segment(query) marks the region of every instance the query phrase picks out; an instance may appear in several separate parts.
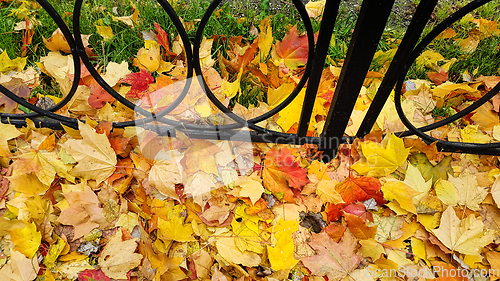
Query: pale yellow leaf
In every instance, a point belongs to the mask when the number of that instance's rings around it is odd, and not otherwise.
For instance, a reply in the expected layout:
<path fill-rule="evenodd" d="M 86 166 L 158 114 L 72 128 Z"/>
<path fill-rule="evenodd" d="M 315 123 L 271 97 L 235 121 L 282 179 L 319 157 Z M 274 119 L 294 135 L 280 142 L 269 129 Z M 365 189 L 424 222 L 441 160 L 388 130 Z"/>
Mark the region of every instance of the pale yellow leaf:
<path fill-rule="evenodd" d="M 15 138 L 21 135 L 21 132 L 13 125 L 0 123 L 0 156 L 6 157 L 10 155 L 11 154 L 8 145 L 7 141 L 11 139 Z"/>
<path fill-rule="evenodd" d="M 179 184 L 182 183 L 182 174 L 181 167 L 174 158 L 170 160 L 157 160 L 151 168 L 149 172 L 149 181 L 150 185 L 156 188 L 160 193 L 164 195 L 172 198 L 178 200 L 179 198 L 175 190 L 175 184 Z"/>
<path fill-rule="evenodd" d="M 498 208 L 500 208 L 500 179 L 498 178 L 497 178 L 492 186 L 491 191 L 492 196 Z"/>
<path fill-rule="evenodd" d="M 136 239 L 130 239 L 122 242 L 122 232 L 118 230 L 114 237 L 113 235 L 102 251 L 99 256 L 98 263 L 106 276 L 116 279 L 127 279 L 127 275 L 128 271 L 138 266 L 141 262 L 143 255 L 134 252 L 137 247 Z"/>
<path fill-rule="evenodd" d="M 249 197 L 253 205 L 256 201 L 260 199 L 264 190 L 262 183 L 249 177 L 241 177 L 237 179 L 236 184 L 237 185 L 241 187 L 239 194 L 242 197 Z"/>
<path fill-rule="evenodd" d="M 72 156 L 78 163 L 71 172 L 76 176 L 80 176 L 87 180 L 93 179 L 97 181 L 98 184 L 108 179 L 113 174 L 117 160 L 115 152 L 111 147 L 110 143 L 106 135 L 97 133 L 91 126 L 80 122 L 79 125 L 79 129 L 83 139 L 81 140 L 77 140 L 71 139 L 65 142 L 62 146 L 68 154 Z"/>
<path fill-rule="evenodd" d="M 218 254 L 230 265 L 234 265 L 239 264 L 250 267 L 258 266 L 261 262 L 261 256 L 256 253 L 248 251 L 240 251 L 237 246 L 235 241 L 236 237 L 232 236 L 229 232 L 221 235 L 216 239 L 215 245 L 218 251 Z"/>
<path fill-rule="evenodd" d="M 374 261 L 378 260 L 380 257 L 380 255 L 385 253 L 383 246 L 378 243 L 375 239 L 371 238 L 370 239 L 364 240 L 360 240 L 359 242 L 361 245 L 361 249 L 360 247 L 359 252 L 365 257 L 369 257 Z"/>
<path fill-rule="evenodd" d="M 36 279 L 39 268 L 38 262 L 35 256 L 31 259 L 26 258 L 23 254 L 15 250 L 11 250 L 11 258 L 0 270 L 0 276 L 2 276 L 2 280 L 9 281 L 31 281 Z"/>
<path fill-rule="evenodd" d="M 458 204 L 463 205 L 467 207 L 472 210 L 478 211 L 480 209 L 479 205 L 485 198 L 488 193 L 486 190 L 478 185 L 476 177 L 469 170 L 465 170 L 457 177 L 449 176 L 448 181 L 454 185 L 458 192 L 459 200 Z"/>
<path fill-rule="evenodd" d="M 316 190 L 316 194 L 318 194 L 323 202 L 325 203 L 338 204 L 344 203 L 344 200 L 343 200 L 341 195 L 336 191 L 335 186 L 339 183 L 333 180 L 328 180 L 322 179 L 318 184 Z"/>
<path fill-rule="evenodd" d="M 117 222 L 116 222 L 115 226 L 120 226 L 126 228 L 131 234 L 135 226 L 139 225 L 139 217 L 136 213 L 130 212 L 129 212 L 125 214 L 120 214 L 120 217 L 119 217 Z"/>
<path fill-rule="evenodd" d="M 493 242 L 494 235 L 494 231 L 484 229 L 484 224 L 481 219 L 477 219 L 473 213 L 461 221 L 457 216 L 452 206 L 448 206 L 448 208 L 443 212 L 439 228 L 430 231 L 448 248 L 453 251 L 468 255 L 479 255 L 483 247 Z"/>
<path fill-rule="evenodd" d="M 459 203 L 459 199 L 457 191 L 455 187 L 452 183 L 447 180 L 439 180 L 435 185 L 434 189 L 435 189 L 437 197 L 441 200 L 444 204 L 454 206 Z"/>
<path fill-rule="evenodd" d="M 406 171 L 404 183 L 411 187 L 413 189 L 418 192 L 420 192 L 420 194 L 414 196 L 413 199 L 414 204 L 418 204 L 423 197 L 428 193 L 432 185 L 432 180 L 425 181 L 425 180 L 420 172 L 417 167 L 410 165 L 409 164 Z"/>

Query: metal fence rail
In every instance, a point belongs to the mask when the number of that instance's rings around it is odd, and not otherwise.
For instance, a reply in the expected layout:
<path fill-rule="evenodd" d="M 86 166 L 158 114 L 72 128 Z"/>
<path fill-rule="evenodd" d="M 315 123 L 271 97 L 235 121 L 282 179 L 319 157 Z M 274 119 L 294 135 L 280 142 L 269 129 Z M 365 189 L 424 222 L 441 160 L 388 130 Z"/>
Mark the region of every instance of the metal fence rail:
<path fill-rule="evenodd" d="M 174 136 L 176 130 L 185 131 L 190 137 L 199 138 L 224 139 L 299 144 L 309 143 L 318 145 L 328 161 L 334 157 L 339 145 L 353 138 L 343 135 L 369 67 L 389 17 L 394 0 L 364 0 L 356 24 L 341 73 L 336 87 L 323 131 L 319 137 L 310 137 L 306 135 L 327 53 L 330 40 L 341 0 L 328 0 L 326 4 L 317 42 L 315 47 L 312 26 L 304 6 L 300 0 L 292 0 L 304 24 L 309 44 L 308 62 L 303 75 L 297 86 L 283 102 L 268 112 L 250 120 L 246 120 L 235 114 L 218 100 L 207 84 L 201 70 L 199 52 L 205 26 L 221 1 L 217 0 L 212 1 L 200 22 L 194 40 L 192 49 L 187 33 L 174 10 L 166 0 L 157 0 L 168 15 L 176 28 L 184 45 L 187 64 L 186 82 L 181 94 L 166 108 L 154 115 L 123 97 L 107 84 L 90 62 L 83 44 L 80 29 L 80 19 L 83 0 L 76 0 L 73 15 L 73 32 L 71 32 L 60 16 L 46 0 L 36 0 L 46 10 L 60 28 L 70 47 L 74 62 L 75 77 L 71 89 L 61 102 L 46 110 L 31 104 L 23 98 L 19 97 L 0 84 L 0 92 L 19 104 L 34 112 L 27 114 L 14 114 L 0 113 L 1 121 L 21 126 L 25 124 L 25 119 L 30 118 L 41 126 L 60 129 L 62 124 L 76 128 L 79 120 L 54 113 L 71 100 L 77 89 L 81 70 L 80 59 L 100 86 L 119 102 L 142 115 L 143 119 L 124 122 L 113 122 L 113 128 L 121 128 L 142 124 L 162 134 Z M 421 35 L 438 0 L 421 0 L 404 37 L 356 135 L 359 139 L 369 133 L 390 94 L 394 86 L 396 90 L 395 100 L 396 108 L 400 118 L 409 131 L 396 134 L 402 137 L 416 135 L 428 143 L 437 142 L 438 148 L 448 151 L 479 154 L 500 155 L 500 143 L 480 144 L 444 141 L 428 136 L 425 132 L 447 124 L 467 115 L 485 103 L 500 91 L 500 84 L 496 86 L 480 99 L 457 114 L 435 123 L 421 128 L 414 127 L 404 114 L 401 105 L 401 92 L 406 74 L 412 64 L 428 44 L 443 31 L 463 16 L 492 0 L 475 0 L 451 15 L 427 35 L 420 40 Z M 210 101 L 221 111 L 236 123 L 216 126 L 180 122 L 165 118 L 167 114 L 173 111 L 187 95 L 193 79 L 198 79 Z M 271 131 L 256 124 L 273 116 L 283 109 L 295 99 L 306 83 L 308 83 L 297 132 L 293 134 Z M 249 135 L 241 135 L 241 129 L 245 127 L 251 130 Z"/>

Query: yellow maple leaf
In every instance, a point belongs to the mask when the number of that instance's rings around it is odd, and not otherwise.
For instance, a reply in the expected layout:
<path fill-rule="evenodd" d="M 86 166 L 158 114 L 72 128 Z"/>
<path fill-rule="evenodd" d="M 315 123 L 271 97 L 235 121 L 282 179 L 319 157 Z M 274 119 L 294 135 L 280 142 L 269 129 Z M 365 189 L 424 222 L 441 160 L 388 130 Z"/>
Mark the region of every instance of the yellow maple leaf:
<path fill-rule="evenodd" d="M 418 196 L 420 193 L 409 186 L 403 182 L 394 180 L 390 180 L 385 183 L 381 188 L 382 193 L 383 191 L 384 197 L 388 200 L 395 200 L 399 203 L 400 207 L 412 213 L 416 214 L 416 209 L 415 205 L 413 201 L 413 197 Z"/>
<path fill-rule="evenodd" d="M 131 239 L 122 241 L 122 231 L 118 231 L 108 242 L 99 256 L 98 263 L 105 275 L 111 278 L 118 279 L 127 279 L 127 272 L 140 264 L 143 257 L 143 255 L 134 252 L 137 247 L 136 239 Z"/>
<path fill-rule="evenodd" d="M 112 28 L 110 26 L 106 26 L 96 25 L 96 29 L 98 34 L 102 37 L 105 42 L 109 41 L 113 36 L 114 35 L 113 32 Z"/>
<path fill-rule="evenodd" d="M 315 18 L 322 15 L 323 13 L 326 2 L 326 0 L 321 0 L 319 1 L 309 1 L 305 6 L 307 12 L 309 16 L 310 17 Z"/>
<path fill-rule="evenodd" d="M 263 19 L 259 25 L 260 32 L 258 38 L 258 46 L 259 50 L 253 61 L 254 63 L 264 61 L 265 59 L 268 55 L 271 49 L 273 40 L 274 39 L 272 33 L 272 27 L 270 23 L 270 20 L 271 16 L 268 17 L 264 19 Z"/>
<path fill-rule="evenodd" d="M 498 114 L 493 110 L 493 105 L 489 102 L 488 102 L 474 111 L 475 113 L 471 118 L 479 128 L 480 129 L 488 131 L 492 131 L 495 126 L 500 125 L 500 122 Z"/>
<path fill-rule="evenodd" d="M 19 72 L 23 70 L 26 64 L 27 60 L 27 58 L 22 58 L 18 57 L 16 58 L 11 60 L 8 55 L 6 51 L 3 51 L 0 55 L 0 73 L 7 73 L 11 71 Z"/>
<path fill-rule="evenodd" d="M 261 198 L 263 191 L 264 193 L 264 189 L 262 182 L 252 177 L 243 176 L 245 177 L 240 177 L 235 181 L 235 185 L 239 186 L 242 188 L 239 192 L 239 196 L 244 197 L 249 197 L 252 203 L 253 204 Z"/>
<path fill-rule="evenodd" d="M 404 183 L 406 184 L 419 193 L 419 194 L 414 196 L 412 200 L 417 205 L 423 197 L 428 193 L 432 185 L 432 180 L 425 181 L 423 177 L 418 168 L 412 165 L 408 165 L 406 172 L 405 177 Z"/>
<path fill-rule="evenodd" d="M 238 73 L 236 80 L 235 79 L 232 83 L 226 80 L 222 80 L 221 88 L 221 92 L 224 96 L 224 98 L 228 98 L 229 99 L 235 96 L 239 93 L 241 93 L 240 83 L 243 72 L 243 68 L 241 68 Z"/>
<path fill-rule="evenodd" d="M 298 96 L 279 113 L 279 118 L 276 123 L 286 132 L 296 123 L 299 121 L 300 114 L 297 113 L 301 112 L 305 95 L 305 89 L 302 89 L 298 95 Z M 314 115 L 311 116 L 314 118 Z M 279 89 L 282 87 L 278 88 Z"/>
<path fill-rule="evenodd" d="M 41 233 L 37 229 L 35 223 L 25 223 L 25 227 L 21 229 L 14 229 L 10 231 L 11 239 L 15 246 L 15 250 L 23 254 L 30 259 L 34 256 L 38 249 L 40 245 L 41 241 Z"/>
<path fill-rule="evenodd" d="M 374 261 L 378 260 L 379 259 L 381 254 L 385 254 L 385 251 L 383 246 L 374 239 L 370 238 L 371 239 L 361 240 L 358 242 L 361 244 L 361 248 L 359 250 L 361 254 L 365 257 L 370 257 Z"/>
<path fill-rule="evenodd" d="M 327 173 L 328 167 L 326 164 L 317 160 L 313 160 L 315 161 L 312 161 L 308 168 L 308 174 L 315 174 L 318 178 L 320 180 L 330 180 L 330 178 Z"/>
<path fill-rule="evenodd" d="M 279 238 L 274 248 L 268 245 L 267 250 L 272 269 L 276 271 L 282 270 L 289 269 L 295 266 L 299 262 L 294 257 L 294 244 L 291 236 L 283 236 Z"/>
<path fill-rule="evenodd" d="M 449 176 L 448 180 L 457 190 L 459 199 L 458 204 L 463 205 L 469 208 L 469 209 L 477 211 L 481 209 L 479 204 L 483 202 L 488 193 L 484 188 L 479 187 L 476 177 L 469 170 L 465 170 L 457 177 Z"/>
<path fill-rule="evenodd" d="M 444 212 L 443 211 L 439 228 L 431 230 L 434 235 L 447 247 L 451 250 L 464 254 L 478 256 L 483 247 L 493 242 L 494 234 L 494 230 L 484 230 L 484 224 L 481 219 L 476 218 L 473 213 L 461 221 L 460 220 L 455 213 L 453 207 L 449 206 Z"/>
<path fill-rule="evenodd" d="M 434 187 L 437 196 L 444 204 L 454 206 L 459 202 L 459 199 L 457 191 L 455 187 L 452 183 L 447 180 L 440 179 L 440 180 L 435 183 L 435 187 Z"/>
<path fill-rule="evenodd" d="M 488 135 L 478 130 L 478 125 L 469 125 L 464 128 L 460 130 L 460 135 L 462 139 L 463 142 L 482 143 L 487 143 L 491 142 L 492 138 Z"/>
<path fill-rule="evenodd" d="M 139 216 L 135 213 L 131 212 L 125 213 L 127 214 L 122 213 L 118 219 L 118 220 L 115 225 L 116 226 L 121 226 L 125 228 L 126 228 L 131 234 L 135 226 L 139 225 Z"/>
<path fill-rule="evenodd" d="M 343 200 L 341 195 L 336 191 L 335 186 L 339 183 L 333 180 L 328 180 L 322 179 L 318 184 L 316 189 L 316 193 L 321 199 L 324 203 L 339 204 L 344 203 L 344 200 Z"/>
<path fill-rule="evenodd" d="M 165 239 L 169 240 L 173 240 L 181 242 L 186 242 L 195 240 L 192 235 L 193 233 L 193 229 L 190 223 L 185 223 L 185 218 L 181 214 L 185 209 L 185 207 L 181 205 L 176 205 L 172 209 L 168 211 L 168 220 L 165 220 L 159 217 L 158 220 L 158 227 L 161 233 L 160 236 Z"/>
<path fill-rule="evenodd" d="M 98 184 L 108 179 L 113 174 L 117 160 L 115 152 L 111 147 L 110 143 L 106 135 L 97 133 L 91 126 L 80 122 L 79 125 L 79 129 L 83 139 L 81 140 L 70 139 L 61 145 L 69 155 L 70 155 L 79 163 L 70 171 L 73 175 L 82 177 L 87 180 L 96 180 Z"/>
<path fill-rule="evenodd" d="M 375 177 L 385 176 L 393 172 L 406 161 L 410 148 L 405 148 L 403 140 L 397 137 L 393 133 L 385 136 L 384 140 L 380 144 L 375 142 L 369 141 L 361 142 L 360 145 L 364 158 L 352 166 L 353 169 L 360 174 Z"/>
<path fill-rule="evenodd" d="M 243 252 L 245 251 L 249 251 L 261 254 L 263 253 L 264 249 L 265 242 L 259 234 L 248 228 L 245 224 L 241 224 L 234 220 L 231 225 L 232 226 L 233 232 L 236 236 L 235 243 L 239 250 Z"/>
<path fill-rule="evenodd" d="M 445 59 L 442 55 L 436 52 L 429 50 L 427 50 L 422 53 L 416 60 L 416 64 L 418 68 L 423 68 L 424 66 L 431 69 L 434 64 L 435 66 L 437 62 Z"/>
<path fill-rule="evenodd" d="M 106 73 L 102 75 L 102 78 L 112 87 L 113 87 L 122 79 L 127 75 L 131 73 L 131 72 L 128 68 L 128 63 L 125 61 L 123 61 L 119 64 L 115 62 L 109 62 L 107 66 L 106 67 Z"/>
<path fill-rule="evenodd" d="M 8 144 L 8 140 L 16 138 L 22 134 L 14 125 L 0 123 L 0 156 L 7 157 L 11 154 L 10 151 Z M 1 61 L 1 54 L 0 56 L 0 63 Z"/>
<path fill-rule="evenodd" d="M 267 244 L 267 250 L 272 269 L 278 271 L 278 270 L 289 269 L 296 265 L 298 261 L 294 257 L 294 244 L 292 238 L 292 234 L 297 231 L 299 225 L 298 221 L 292 220 L 284 221 L 281 217 L 277 224 L 273 227 L 272 232 L 272 238 L 276 241 L 273 246 Z"/>
<path fill-rule="evenodd" d="M 137 56 L 138 68 L 144 68 L 152 73 L 157 70 L 160 66 L 161 57 L 159 44 L 157 42 L 150 40 L 145 40 L 145 46 L 138 51 Z M 136 60 L 134 60 L 134 65 L 136 65 Z"/>

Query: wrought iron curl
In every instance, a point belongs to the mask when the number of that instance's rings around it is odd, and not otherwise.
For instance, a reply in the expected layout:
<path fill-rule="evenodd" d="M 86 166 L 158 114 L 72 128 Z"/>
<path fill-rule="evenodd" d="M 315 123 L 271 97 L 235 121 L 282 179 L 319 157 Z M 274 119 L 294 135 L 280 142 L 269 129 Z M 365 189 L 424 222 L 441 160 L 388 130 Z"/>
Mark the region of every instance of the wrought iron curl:
<path fill-rule="evenodd" d="M 446 125 L 463 117 L 475 110 L 481 106 L 497 94 L 500 90 L 500 82 L 486 94 L 471 105 L 459 112 L 451 116 L 432 124 L 417 128 L 410 122 L 404 113 L 402 108 L 401 101 L 402 89 L 406 75 L 412 64 L 425 48 L 428 45 L 442 32 L 452 24 L 460 19 L 468 13 L 492 0 L 475 0 L 462 8 L 444 20 L 437 26 L 426 36 L 422 40 L 415 48 L 404 67 L 400 77 L 396 85 L 395 106 L 401 121 L 410 130 L 401 134 L 402 137 L 414 134 L 429 143 L 436 142 L 444 149 L 459 151 L 466 149 L 474 150 L 478 153 L 485 153 L 485 149 L 500 148 L 500 142 L 484 144 L 477 143 L 445 141 L 430 136 L 424 133 L 425 132 Z"/>

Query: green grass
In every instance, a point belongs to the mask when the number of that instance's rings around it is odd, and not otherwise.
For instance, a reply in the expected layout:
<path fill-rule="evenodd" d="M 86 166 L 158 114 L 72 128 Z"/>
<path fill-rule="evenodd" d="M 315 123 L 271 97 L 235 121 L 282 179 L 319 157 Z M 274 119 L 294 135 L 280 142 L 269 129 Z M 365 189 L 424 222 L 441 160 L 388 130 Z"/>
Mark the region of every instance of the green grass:
<path fill-rule="evenodd" d="M 81 34 L 92 34 L 89 41 L 97 57 L 95 63 L 102 66 L 111 61 L 118 62 L 124 61 L 132 62 L 138 50 L 144 46 L 143 33 L 154 29 L 153 22 L 159 23 L 168 34 L 170 43 L 177 36 L 177 32 L 168 16 L 156 1 L 141 1 L 135 2 L 140 13 L 141 23 L 131 28 L 120 22 L 113 21 L 110 15 L 117 11 L 116 16 L 127 16 L 132 14 L 134 8 L 128 0 L 87 0 L 82 8 L 81 25 Z M 257 9 L 250 6 L 250 0 L 232 1 L 218 7 L 218 15 L 212 15 L 204 31 L 204 37 L 210 37 L 214 34 L 230 36 L 243 36 L 243 42 L 250 42 L 257 36 L 249 34 L 252 26 L 258 27 L 261 20 L 271 15 L 273 35 L 276 40 L 281 40 L 292 26 L 297 24 L 298 31 L 304 31 L 304 26 L 296 10 L 289 5 L 284 5 L 279 11 L 269 11 L 269 0 L 262 1 Z M 463 71 L 473 73 L 477 68 L 477 75 L 497 75 L 500 67 L 500 37 L 492 36 L 481 41 L 477 49 L 472 53 L 463 53 L 453 39 L 435 40 L 427 47 L 444 56 L 446 59 L 457 58 L 457 62 L 450 68 L 449 75 L 451 81 L 460 83 Z M 23 3 L 17 0 L 8 3 L 4 2 L 0 3 L 0 48 L 7 51 L 11 59 L 21 55 L 22 39 L 22 31 L 14 31 L 14 25 L 22 19 L 8 15 Z M 330 46 L 328 54 L 336 63 L 341 62 L 345 57 L 356 21 L 358 10 L 345 6 L 340 7 L 337 23 L 334 29 L 335 44 Z M 45 10 L 30 8 L 30 17 L 35 17 L 41 24 L 36 25 L 32 44 L 29 46 L 28 65 L 33 65 L 49 52 L 45 47 L 42 38 L 49 38 L 57 26 Z M 175 6 L 177 13 L 186 23 L 193 22 L 194 26 L 187 34 L 193 43 L 198 23 L 209 5 L 209 1 L 195 0 L 179 0 Z M 263 100 L 265 89 L 255 83 L 255 77 L 247 73 L 242 80 L 242 95 L 235 98 L 238 102 L 247 106 Z M 457 1 L 441 1 L 433 15 L 433 19 L 424 33 L 428 33 L 432 27 L 456 10 L 465 5 L 468 1 L 461 0 Z M 395 40 L 401 39 L 405 30 L 403 25 L 396 23 L 384 32 L 377 49 L 385 51 L 395 47 Z M 500 0 L 495 0 L 472 12 L 472 17 L 493 20 L 500 20 Z M 72 31 L 73 1 L 56 0 L 50 1 Z M 113 28 L 114 37 L 105 43 L 97 33 L 94 24 L 98 19 Z M 466 38 L 474 25 L 470 23 L 457 23 L 452 26 L 458 33 L 457 38 Z M 426 78 L 425 74 L 429 69 L 417 69 L 413 67 L 409 73 L 409 78 Z M 224 55 L 228 42 L 220 39 L 219 45 L 214 44 L 212 51 L 215 55 L 220 51 Z M 319 30 L 320 21 L 312 20 L 314 32 Z M 371 69 L 378 70 L 382 66 L 374 62 Z"/>

